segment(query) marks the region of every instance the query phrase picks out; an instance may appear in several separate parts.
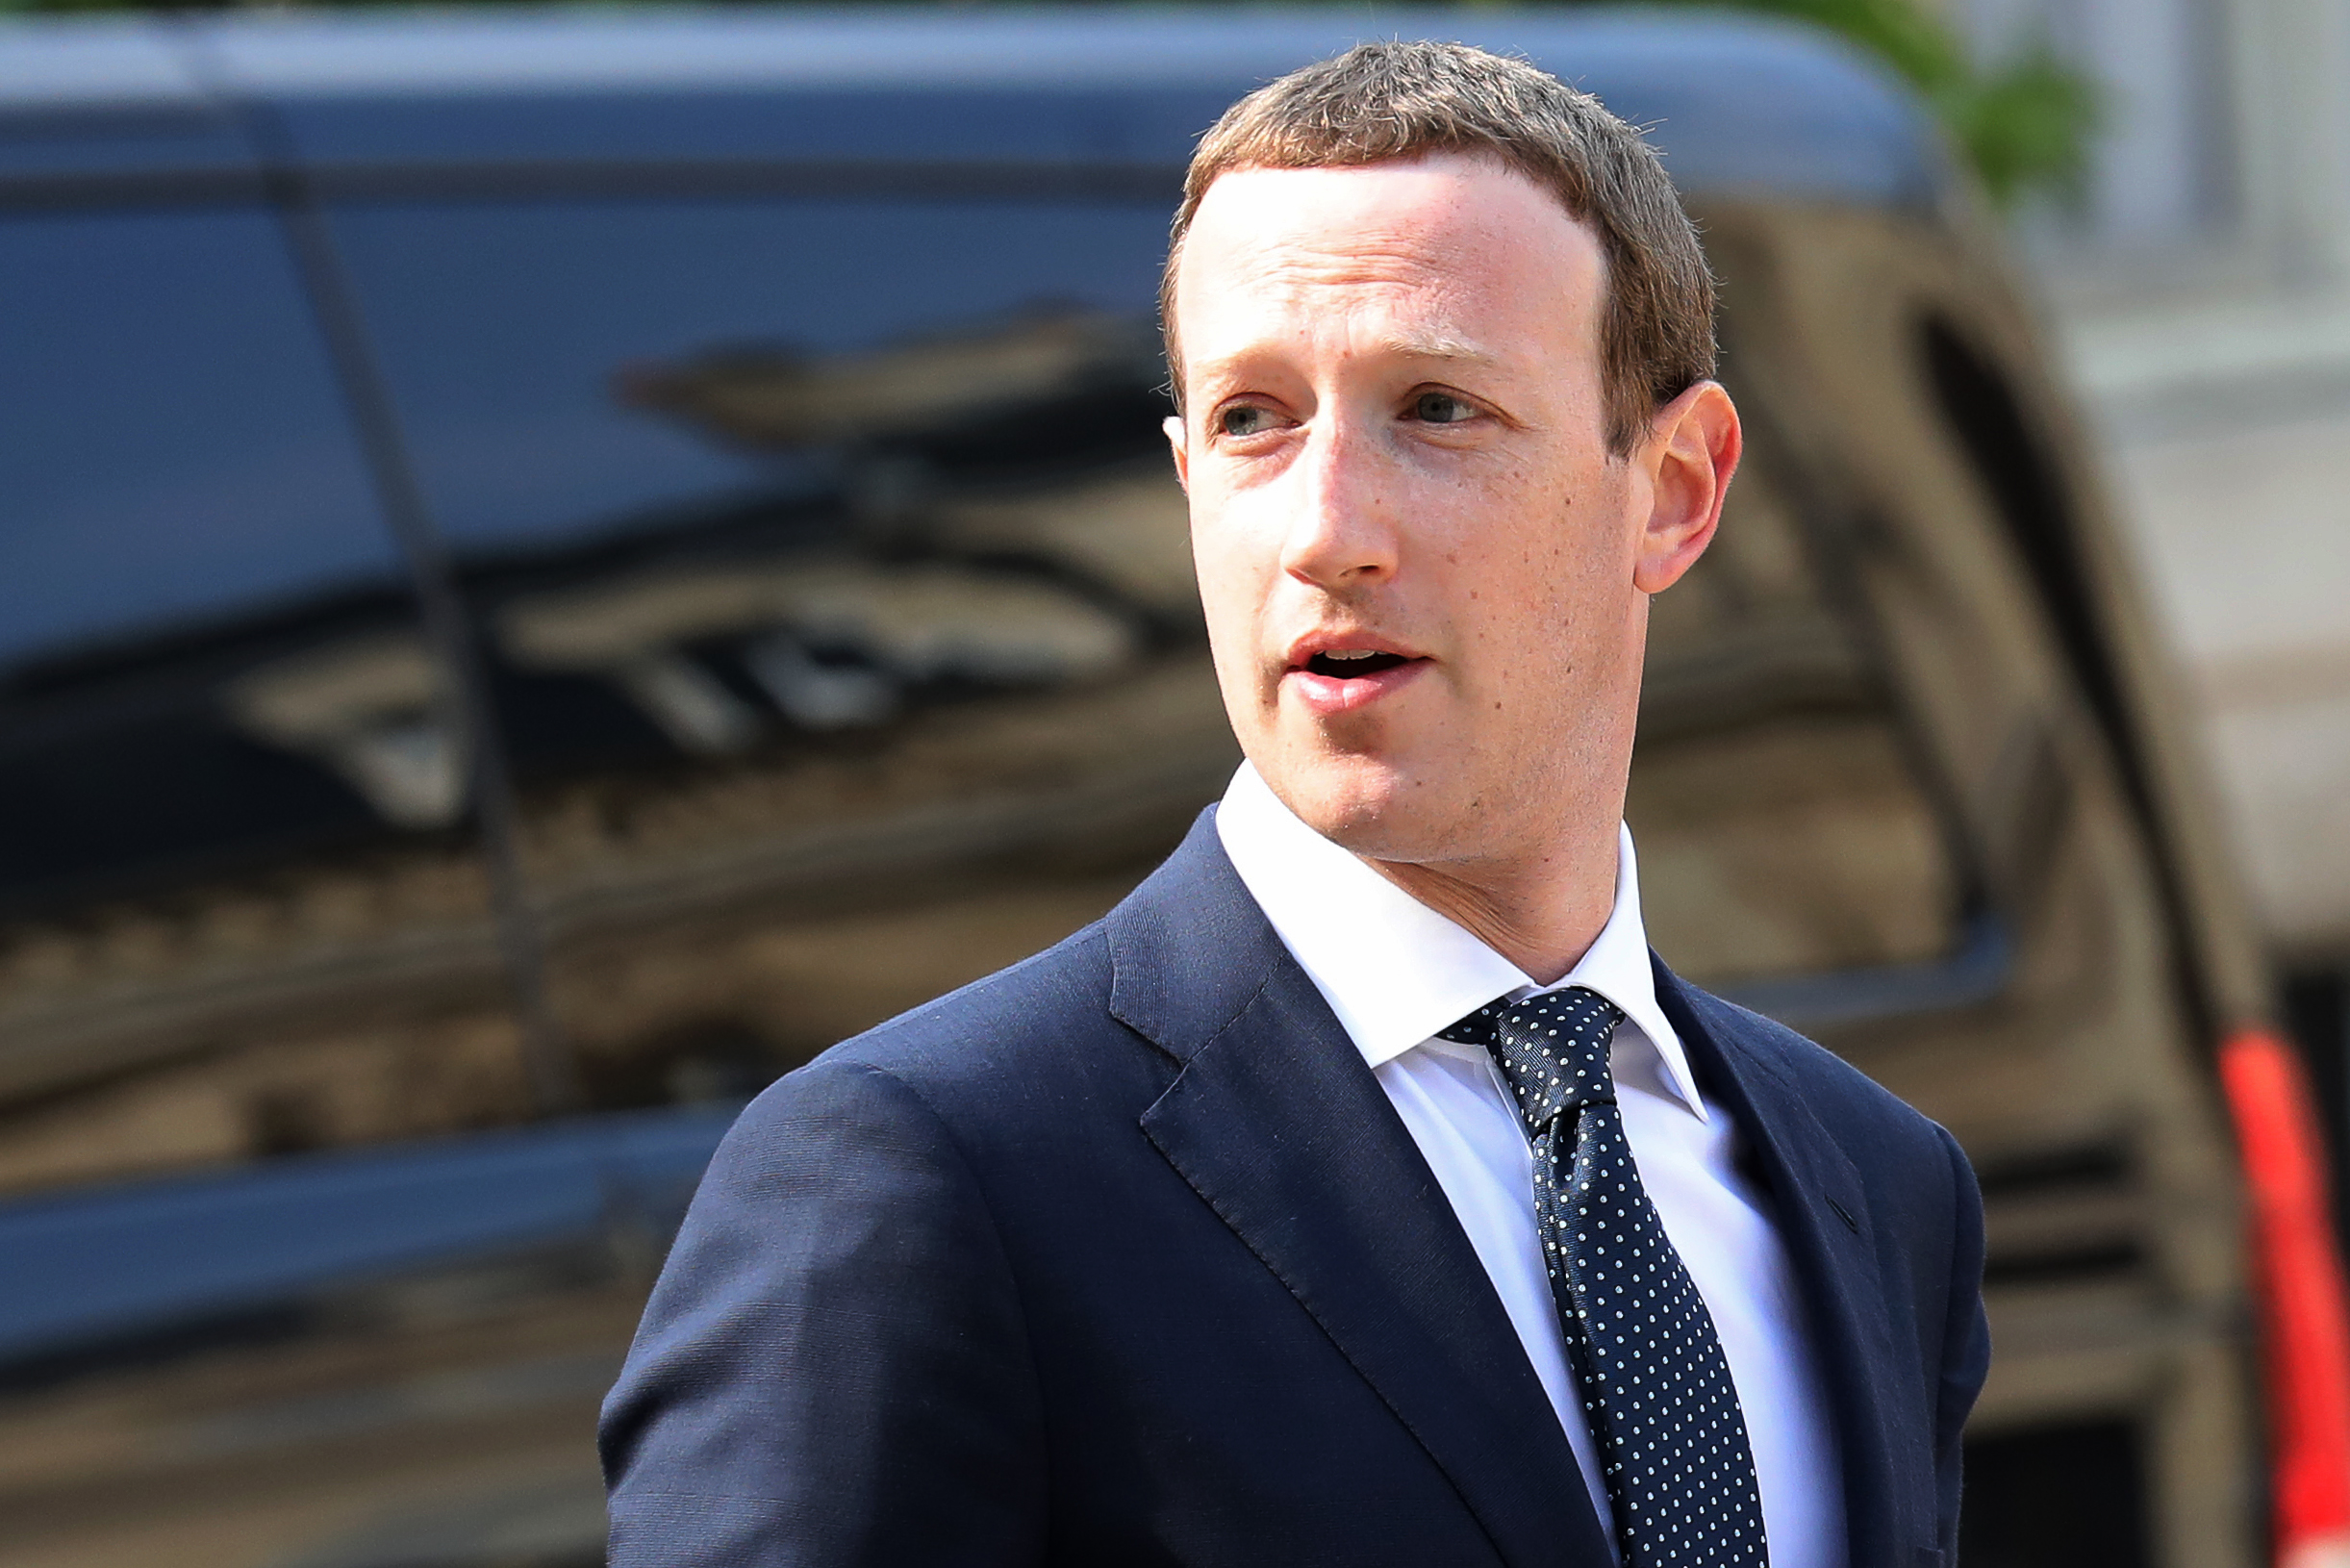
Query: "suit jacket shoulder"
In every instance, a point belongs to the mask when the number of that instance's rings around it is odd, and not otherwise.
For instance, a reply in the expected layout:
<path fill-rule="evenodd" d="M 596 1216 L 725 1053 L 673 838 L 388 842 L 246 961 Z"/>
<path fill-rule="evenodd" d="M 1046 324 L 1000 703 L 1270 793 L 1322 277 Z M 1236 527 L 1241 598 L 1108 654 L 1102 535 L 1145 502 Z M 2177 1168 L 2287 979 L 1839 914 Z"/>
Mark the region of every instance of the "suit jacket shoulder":
<path fill-rule="evenodd" d="M 910 1083 L 967 1092 L 991 1088 L 1008 1070 L 1046 1068 L 1099 1042 L 1105 1021 L 1110 974 L 1103 923 L 1097 921 L 1044 951 L 892 1018 L 821 1052 L 810 1066 L 859 1064 L 893 1074 Z"/>
<path fill-rule="evenodd" d="M 1885 1161 L 1945 1184 L 1954 1142 L 1945 1129 L 1832 1051 L 1784 1024 L 1674 978 L 1687 1010 L 1724 1050 L 1743 1052 L 1763 1072 L 1799 1091 L 1812 1105 L 1819 1120 L 1857 1162 Z"/>
<path fill-rule="evenodd" d="M 602 1425 L 618 1564 L 630 1568 L 783 1568 L 784 1564 L 1133 1562 L 1603 1568 L 1610 1557 L 1562 1430 L 1464 1231 L 1372 1072 L 1240 883 L 1204 816 L 1183 847 L 1104 920 L 1039 955 L 844 1042 L 769 1089 L 726 1138 L 679 1235 Z M 1846 1458 L 1853 1562 L 1924 1563 L 1954 1539 L 1957 1431 L 1981 1376 L 1963 1166 L 1938 1130 L 1824 1050 L 1660 974 L 1660 995 L 1707 1087 L 1746 1130 L 1814 1305 Z"/>

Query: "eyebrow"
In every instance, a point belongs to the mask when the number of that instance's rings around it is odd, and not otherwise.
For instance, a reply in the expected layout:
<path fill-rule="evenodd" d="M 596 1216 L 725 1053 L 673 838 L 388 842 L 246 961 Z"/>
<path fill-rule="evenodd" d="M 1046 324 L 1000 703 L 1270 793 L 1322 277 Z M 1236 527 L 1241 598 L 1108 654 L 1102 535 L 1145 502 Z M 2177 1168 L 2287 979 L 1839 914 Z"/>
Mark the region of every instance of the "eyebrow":
<path fill-rule="evenodd" d="M 1442 332 L 1402 332 L 1385 334 L 1369 345 L 1372 352 L 1397 357 L 1482 366 L 1499 365 L 1502 356 L 1473 341 Z M 1255 350 L 1245 350 L 1220 359 L 1205 359 L 1190 362 L 1187 373 L 1206 381 L 1254 358 Z"/>
<path fill-rule="evenodd" d="M 1472 341 L 1441 333 L 1429 334 L 1404 333 L 1383 337 L 1375 346 L 1379 352 L 1404 357 L 1473 363 L 1490 365 L 1497 361 L 1498 355 Z"/>

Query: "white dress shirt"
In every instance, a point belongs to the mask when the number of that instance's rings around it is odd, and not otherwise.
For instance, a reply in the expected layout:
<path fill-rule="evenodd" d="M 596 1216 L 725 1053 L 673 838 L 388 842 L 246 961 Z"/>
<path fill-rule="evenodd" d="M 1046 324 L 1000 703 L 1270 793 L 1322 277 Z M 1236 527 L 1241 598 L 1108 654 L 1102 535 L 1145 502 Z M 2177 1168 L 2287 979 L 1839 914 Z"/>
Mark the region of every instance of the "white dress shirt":
<path fill-rule="evenodd" d="M 1216 825 L 1229 859 L 1281 940 L 1327 1001 L 1424 1154 L 1500 1297 L 1572 1446 L 1600 1518 L 1612 1539 L 1611 1509 L 1569 1360 L 1535 1227 L 1529 1139 L 1487 1050 L 1434 1038 L 1435 1031 L 1500 997 L 1520 998 L 1545 989 L 1482 942 L 1306 825 L 1244 763 L 1220 805 Z M 1741 1135 L 1728 1115 L 1706 1107 L 1692 1077 L 1681 1043 L 1658 1005 L 1639 905 L 1630 829 L 1620 831 L 1614 910 L 1595 943 L 1558 986 L 1579 985 L 1605 997 L 1627 1015 L 1615 1033 L 1610 1060 L 1626 1132 L 1645 1187 L 1715 1322 L 1748 1429 L 1773 1568 L 1845 1568 L 1846 1546 L 1840 1464 L 1796 1278 L 1768 1207 L 1741 1168 Z"/>

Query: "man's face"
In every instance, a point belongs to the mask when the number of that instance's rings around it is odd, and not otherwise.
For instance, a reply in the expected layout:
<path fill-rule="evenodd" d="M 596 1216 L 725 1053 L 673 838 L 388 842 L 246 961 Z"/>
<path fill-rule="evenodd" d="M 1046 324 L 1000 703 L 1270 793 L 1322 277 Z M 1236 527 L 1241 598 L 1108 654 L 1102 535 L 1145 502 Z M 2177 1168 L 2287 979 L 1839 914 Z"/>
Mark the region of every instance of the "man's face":
<path fill-rule="evenodd" d="M 1212 184 L 1187 235 L 1175 293 L 1186 416 L 1168 424 L 1190 502 L 1195 555 L 1222 693 L 1244 750 L 1276 793 L 1312 827 L 1377 860 L 1426 864 L 1541 854 L 1559 817 L 1619 812 L 1638 689 L 1647 596 L 1634 580 L 1650 556 L 1655 457 L 1610 458 L 1599 353 L 1606 270 L 1600 241 L 1550 193 L 1488 158 L 1449 155 L 1370 167 L 1237 171 Z"/>

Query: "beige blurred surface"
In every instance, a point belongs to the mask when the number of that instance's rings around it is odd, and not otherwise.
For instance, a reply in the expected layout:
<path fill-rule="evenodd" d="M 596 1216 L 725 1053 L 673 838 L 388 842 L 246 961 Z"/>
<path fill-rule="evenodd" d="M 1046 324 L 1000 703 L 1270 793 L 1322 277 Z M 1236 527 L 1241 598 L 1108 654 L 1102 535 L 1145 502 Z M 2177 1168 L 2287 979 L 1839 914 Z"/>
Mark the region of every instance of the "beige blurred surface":
<path fill-rule="evenodd" d="M 2229 833 L 2275 958 L 2303 974 L 2350 966 L 2350 10 L 2336 0 L 1949 0 L 1940 8 L 1984 58 L 2045 43 L 2096 85 L 2102 118 L 2077 190 L 2035 202 L 2013 224 L 2058 335 L 2064 370 L 2085 403 L 2157 621 L 2187 679 L 2192 723 L 2222 797 Z"/>
<path fill-rule="evenodd" d="M 2112 447 L 2115 472 L 2139 543 L 2153 597 L 2184 663 L 2236 845 L 2265 928 L 2287 959 L 2331 956 L 2350 946 L 2350 398 L 2313 395 L 2261 414 L 2221 392 L 2208 392 L 2202 417 L 2174 428 L 2135 429 L 2123 419 Z"/>

